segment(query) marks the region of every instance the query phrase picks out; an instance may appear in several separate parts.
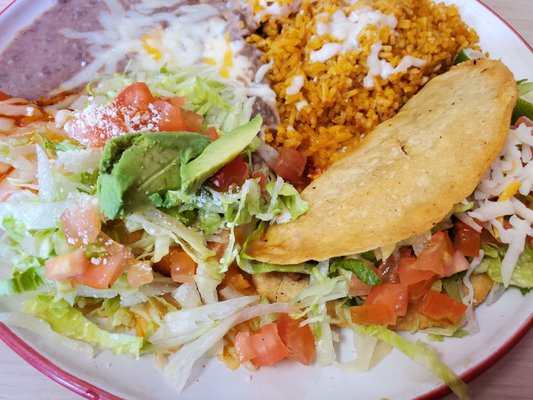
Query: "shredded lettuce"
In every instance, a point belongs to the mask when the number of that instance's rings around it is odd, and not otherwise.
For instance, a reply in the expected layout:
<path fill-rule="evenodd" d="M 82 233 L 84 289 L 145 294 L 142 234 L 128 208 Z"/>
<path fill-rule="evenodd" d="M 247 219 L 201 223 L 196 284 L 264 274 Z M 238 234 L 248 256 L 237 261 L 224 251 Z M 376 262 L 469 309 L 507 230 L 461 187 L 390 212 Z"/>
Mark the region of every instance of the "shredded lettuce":
<path fill-rule="evenodd" d="M 501 283 L 503 282 L 501 272 L 502 260 L 505 254 L 505 248 L 500 248 L 486 244 L 482 244 L 482 249 L 484 252 L 484 257 L 474 272 L 478 273 L 487 272 L 491 279 L 496 282 Z M 533 288 L 533 250 L 527 243 L 524 247 L 524 251 L 520 255 L 515 268 L 512 274 L 510 284 L 524 289 Z"/>
<path fill-rule="evenodd" d="M 338 269 L 350 271 L 356 275 L 358 279 L 359 279 L 366 284 L 373 286 L 381 284 L 382 282 L 377 273 L 361 260 L 354 259 L 348 258 L 344 258 L 333 261 L 329 269 L 329 273 L 333 274 L 337 273 Z"/>
<path fill-rule="evenodd" d="M 72 307 L 64 300 L 53 302 L 53 296 L 47 295 L 40 295 L 26 301 L 23 308 L 24 312 L 31 314 L 47 322 L 55 332 L 72 339 L 79 340 L 101 348 L 107 349 L 116 354 L 127 354 L 138 358 L 143 342 L 143 338 L 125 334 L 111 333 L 99 328 L 96 324 L 85 318 L 80 311 Z"/>
<path fill-rule="evenodd" d="M 467 386 L 456 374 L 439 359 L 434 349 L 419 340 L 415 344 L 409 341 L 392 331 L 382 326 L 359 326 L 360 332 L 374 337 L 384 342 L 397 349 L 422 366 L 431 371 L 434 375 L 440 379 L 461 399 L 468 399 Z"/>
<path fill-rule="evenodd" d="M 15 270 L 11 279 L 0 280 L 0 296 L 10 296 L 36 290 L 44 284 L 44 280 L 42 276 L 41 268 L 31 267 L 23 271 Z"/>
<path fill-rule="evenodd" d="M 115 98 L 122 89 L 135 81 L 145 81 L 154 95 L 163 97 L 186 96 L 185 108 L 196 112 L 204 117 L 206 125 L 213 126 L 225 132 L 229 131 L 248 122 L 252 115 L 252 109 L 255 98 L 248 96 L 246 88 L 238 82 L 222 81 L 216 69 L 195 66 L 169 70 L 164 67 L 157 73 L 143 71 L 141 76 L 136 76 L 132 73 L 125 74 L 115 74 L 99 81 L 98 85 L 90 87 L 90 94 L 104 103 Z"/>

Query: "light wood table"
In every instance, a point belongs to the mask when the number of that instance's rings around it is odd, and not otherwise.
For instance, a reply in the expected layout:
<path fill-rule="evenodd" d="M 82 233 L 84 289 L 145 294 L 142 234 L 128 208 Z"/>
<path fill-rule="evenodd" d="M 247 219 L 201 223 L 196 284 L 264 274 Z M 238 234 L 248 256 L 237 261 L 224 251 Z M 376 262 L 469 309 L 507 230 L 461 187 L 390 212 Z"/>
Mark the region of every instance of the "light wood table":
<path fill-rule="evenodd" d="M 488 370 L 469 384 L 472 399 L 499 399 L 512 400 L 533 399 L 533 332 L 529 332 L 515 347 L 498 362 Z M 22 360 L 0 340 L 0 398 L 6 400 L 32 400 L 36 399 L 49 400 L 73 400 L 81 398 L 42 375 Z M 511 24 L 529 43 L 533 43 L 533 0 L 485 0 L 485 2 Z"/>

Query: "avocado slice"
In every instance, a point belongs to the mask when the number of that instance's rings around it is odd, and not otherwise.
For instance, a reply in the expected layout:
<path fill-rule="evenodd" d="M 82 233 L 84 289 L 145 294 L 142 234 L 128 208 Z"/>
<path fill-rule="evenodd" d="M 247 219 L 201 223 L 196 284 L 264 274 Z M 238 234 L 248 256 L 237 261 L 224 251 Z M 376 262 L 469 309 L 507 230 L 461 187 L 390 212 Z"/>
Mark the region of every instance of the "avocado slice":
<path fill-rule="evenodd" d="M 182 182 L 180 169 L 188 162 L 201 154 L 211 142 L 207 136 L 195 133 L 185 132 L 163 132 L 159 133 L 138 133 L 119 136 L 107 142 L 103 152 L 97 184 L 97 193 L 103 214 L 109 219 L 113 219 L 125 213 L 130 213 L 143 206 L 149 204 L 149 196 L 155 193 L 171 190 L 180 190 Z"/>
<path fill-rule="evenodd" d="M 249 122 L 223 135 L 215 141 L 209 144 L 199 156 L 181 167 L 182 192 L 189 194 L 194 193 L 206 179 L 213 175 L 216 171 L 239 155 L 253 140 L 261 129 L 262 121 L 262 117 L 258 115 Z"/>

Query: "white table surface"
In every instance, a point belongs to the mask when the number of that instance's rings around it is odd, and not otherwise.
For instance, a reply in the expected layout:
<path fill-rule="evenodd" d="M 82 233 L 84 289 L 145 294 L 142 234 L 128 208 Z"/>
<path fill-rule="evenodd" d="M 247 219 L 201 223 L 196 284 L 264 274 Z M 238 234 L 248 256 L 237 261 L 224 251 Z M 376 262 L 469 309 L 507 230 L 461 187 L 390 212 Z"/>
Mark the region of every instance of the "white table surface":
<path fill-rule="evenodd" d="M 499 399 L 512 400 L 533 399 L 533 332 L 529 332 L 515 347 L 493 366 L 469 384 L 471 399 Z M 0 340 L 0 399 L 7 400 L 75 400 L 81 398 L 49 379 L 27 364 Z M 492 8 L 513 26 L 529 43 L 533 43 L 533 0 L 483 0 L 486 4 Z"/>

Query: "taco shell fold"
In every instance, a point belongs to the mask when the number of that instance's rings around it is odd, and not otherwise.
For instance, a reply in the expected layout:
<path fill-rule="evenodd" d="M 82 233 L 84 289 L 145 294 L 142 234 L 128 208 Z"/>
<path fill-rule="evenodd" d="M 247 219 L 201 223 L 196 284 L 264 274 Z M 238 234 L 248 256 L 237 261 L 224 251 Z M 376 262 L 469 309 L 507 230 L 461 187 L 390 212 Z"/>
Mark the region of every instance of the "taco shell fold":
<path fill-rule="evenodd" d="M 453 206 L 471 194 L 485 171 L 498 155 L 508 135 L 511 114 L 517 98 L 517 87 L 513 75 L 505 65 L 499 61 L 480 59 L 459 64 L 448 72 L 433 79 L 401 109 L 396 116 L 384 122 L 364 138 L 355 150 L 333 165 L 302 192 L 302 197 L 309 203 L 309 211 L 298 219 L 285 224 L 271 225 L 260 239 L 249 246 L 247 254 L 265 263 L 291 264 L 359 253 L 393 244 L 429 230 L 452 210 Z"/>

